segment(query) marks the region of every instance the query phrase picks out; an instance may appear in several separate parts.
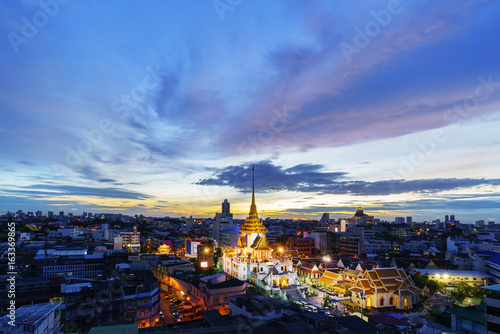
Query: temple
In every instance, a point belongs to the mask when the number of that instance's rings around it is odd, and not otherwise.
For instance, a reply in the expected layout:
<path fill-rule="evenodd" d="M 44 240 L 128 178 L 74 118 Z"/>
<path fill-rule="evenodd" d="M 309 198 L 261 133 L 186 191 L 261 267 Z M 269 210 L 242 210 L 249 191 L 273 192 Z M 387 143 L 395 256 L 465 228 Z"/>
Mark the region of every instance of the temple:
<path fill-rule="evenodd" d="M 226 248 L 223 252 L 223 270 L 228 276 L 237 278 L 241 280 L 249 282 L 255 286 L 258 290 L 266 295 L 287 300 L 304 298 L 304 292 L 307 291 L 307 287 L 299 282 L 296 275 L 293 271 L 292 258 L 281 248 L 274 250 L 269 247 L 266 236 L 267 230 L 263 225 L 258 215 L 255 199 L 255 185 L 254 180 L 255 169 L 252 167 L 252 201 L 249 215 L 241 226 L 238 244 L 235 248 Z"/>

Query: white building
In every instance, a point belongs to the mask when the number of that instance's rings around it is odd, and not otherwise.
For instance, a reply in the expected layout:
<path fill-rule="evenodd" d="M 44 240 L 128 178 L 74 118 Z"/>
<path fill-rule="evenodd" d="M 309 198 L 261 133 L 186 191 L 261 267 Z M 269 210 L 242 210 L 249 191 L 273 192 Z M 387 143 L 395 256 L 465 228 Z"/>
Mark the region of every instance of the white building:
<path fill-rule="evenodd" d="M 293 272 L 293 265 L 291 257 L 279 251 L 273 255 L 273 250 L 268 246 L 266 235 L 267 231 L 259 219 L 255 202 L 255 194 L 253 188 L 252 197 L 252 201 L 249 216 L 241 226 L 240 234 L 237 247 L 231 248 L 226 248 L 223 253 L 223 269 L 226 274 L 244 281 L 248 281 L 253 283 L 268 295 L 272 295 L 284 299 L 288 298 L 285 289 L 292 289 L 288 291 L 289 297 L 295 296 L 300 293 L 297 289 L 296 273 Z"/>

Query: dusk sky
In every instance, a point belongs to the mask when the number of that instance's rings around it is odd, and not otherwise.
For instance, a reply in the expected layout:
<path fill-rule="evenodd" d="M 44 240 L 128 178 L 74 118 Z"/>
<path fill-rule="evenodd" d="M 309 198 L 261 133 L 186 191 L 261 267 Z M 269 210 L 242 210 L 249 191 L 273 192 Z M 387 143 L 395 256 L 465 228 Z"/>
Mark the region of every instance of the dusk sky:
<path fill-rule="evenodd" d="M 358 206 L 378 218 L 393 220 L 395 216 L 413 216 L 415 220 L 444 219 L 444 214 L 454 214 L 463 224 L 481 219 L 500 221 L 500 1 L 320 1 L 266 0 L 132 1 L 24 0 L 0 2 L 0 204 L 0 213 L 22 211 L 89 212 L 179 216 L 213 217 L 226 197 L 237 218 L 247 217 L 251 198 L 251 168 L 255 165 L 257 207 L 260 217 L 305 218 L 319 219 L 324 211 L 334 218 L 352 216 Z"/>

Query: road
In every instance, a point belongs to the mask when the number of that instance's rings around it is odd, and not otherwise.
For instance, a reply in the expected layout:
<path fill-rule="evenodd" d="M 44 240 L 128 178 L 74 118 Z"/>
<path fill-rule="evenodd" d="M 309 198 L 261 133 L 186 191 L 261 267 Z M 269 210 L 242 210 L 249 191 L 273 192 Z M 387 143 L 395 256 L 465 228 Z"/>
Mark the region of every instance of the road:
<path fill-rule="evenodd" d="M 307 302 L 318 305 L 323 306 L 323 299 L 325 295 L 327 295 L 326 293 L 322 292 L 316 288 L 312 287 L 313 286 L 308 286 L 310 291 L 312 291 L 316 293 L 318 295 L 315 297 L 307 297 L 306 300 Z"/>
<path fill-rule="evenodd" d="M 170 305 L 169 301 L 165 299 L 165 296 L 168 295 L 165 291 L 161 290 L 160 291 L 160 299 L 161 297 L 160 306 L 162 311 L 164 315 L 163 324 L 165 325 L 172 324 L 174 321 L 173 317 L 170 311 L 169 305 Z"/>

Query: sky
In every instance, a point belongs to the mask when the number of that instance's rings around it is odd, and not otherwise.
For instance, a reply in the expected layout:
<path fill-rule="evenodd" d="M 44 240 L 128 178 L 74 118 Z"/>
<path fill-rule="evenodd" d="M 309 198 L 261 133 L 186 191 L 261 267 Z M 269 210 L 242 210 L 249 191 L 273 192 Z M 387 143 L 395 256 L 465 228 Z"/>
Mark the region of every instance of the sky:
<path fill-rule="evenodd" d="M 226 197 L 236 218 L 247 217 L 251 198 L 251 169 L 255 166 L 256 199 L 260 217 L 319 219 L 325 211 L 333 218 L 350 217 L 360 205 L 369 214 L 382 219 L 411 216 L 416 221 L 440 219 L 452 214 L 463 223 L 485 220 L 500 221 L 500 42 L 500 3 L 496 1 L 387 1 L 223 0 L 173 1 L 24 0 L 0 2 L 0 212 L 33 211 L 120 213 L 178 217 L 182 216 L 213 217 Z"/>

